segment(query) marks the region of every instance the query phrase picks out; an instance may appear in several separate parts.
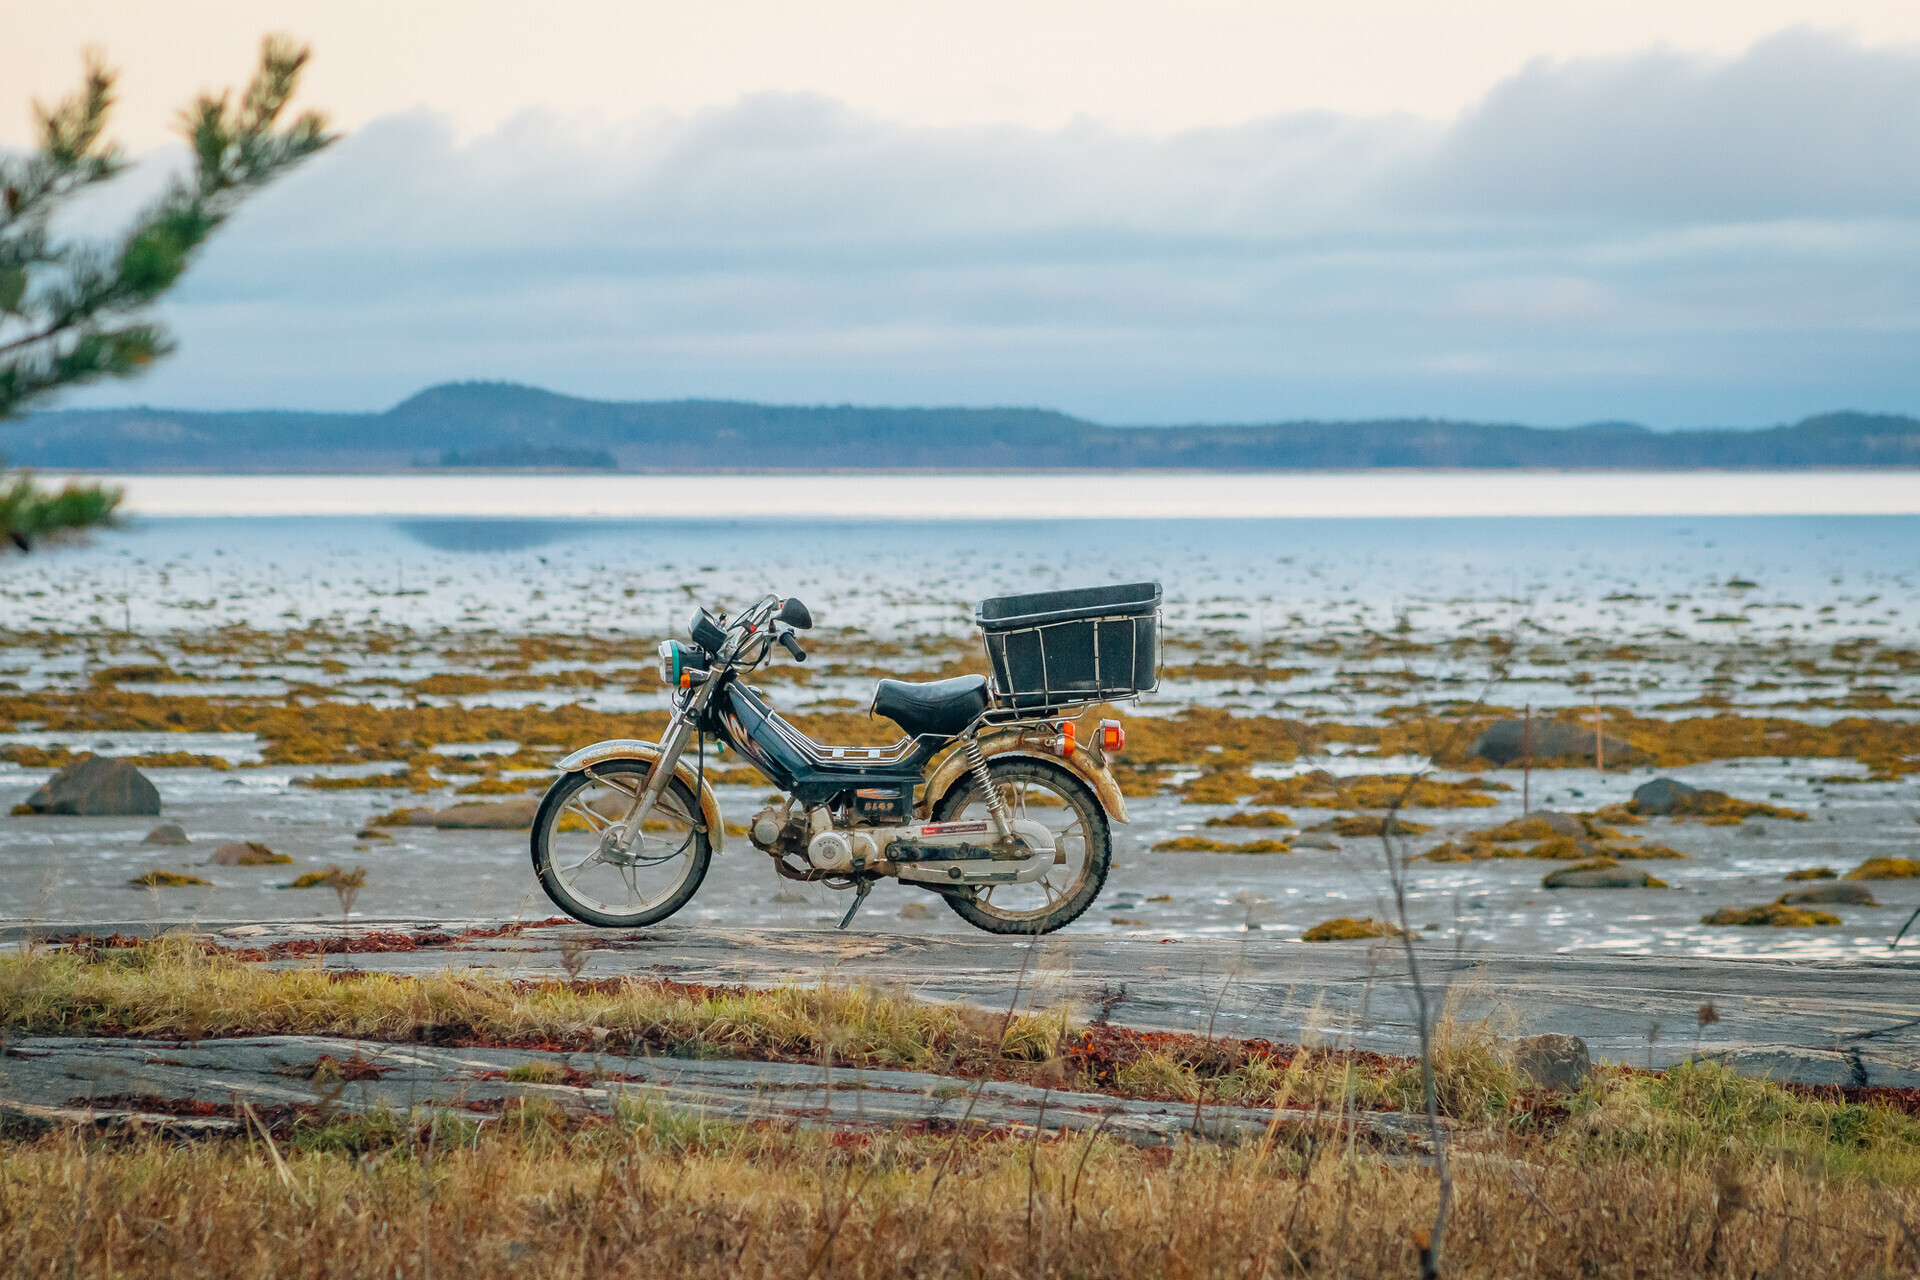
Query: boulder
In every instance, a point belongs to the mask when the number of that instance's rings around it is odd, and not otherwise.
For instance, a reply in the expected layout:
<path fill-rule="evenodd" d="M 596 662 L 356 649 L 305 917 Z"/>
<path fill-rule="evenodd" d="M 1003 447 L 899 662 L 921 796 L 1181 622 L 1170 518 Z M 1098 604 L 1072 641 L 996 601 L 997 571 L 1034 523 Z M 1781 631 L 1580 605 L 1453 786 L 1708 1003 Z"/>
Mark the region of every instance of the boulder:
<path fill-rule="evenodd" d="M 1560 1092 L 1574 1092 L 1582 1087 L 1591 1074 L 1592 1065 L 1588 1047 L 1580 1037 L 1558 1034 L 1544 1034 L 1513 1040 L 1510 1046 L 1515 1069 L 1533 1086 Z"/>
<path fill-rule="evenodd" d="M 1542 888 L 1607 889 L 1666 887 L 1665 882 L 1657 880 L 1641 870 L 1616 865 L 1611 858 L 1598 858 L 1590 862 L 1576 864 L 1548 874 L 1542 881 Z"/>
<path fill-rule="evenodd" d="M 1529 732 L 1524 720 L 1507 720 L 1496 722 L 1483 732 L 1473 745 L 1470 754 L 1503 765 L 1522 763 L 1524 733 L 1526 754 L 1535 762 L 1566 758 L 1593 760 L 1595 737 L 1592 724 L 1535 718 Z M 1625 764 L 1644 758 L 1644 753 L 1619 739 L 1603 734 L 1602 741 L 1607 764 Z"/>
<path fill-rule="evenodd" d="M 137 768 L 123 760 L 89 755 L 61 770 L 26 800 L 26 809 L 38 814 L 89 816 L 159 815 L 162 805 L 156 788 Z"/>
<path fill-rule="evenodd" d="M 1811 904 L 1837 904 L 1871 906 L 1879 905 L 1868 887 L 1862 883 L 1837 881 L 1812 888 L 1787 892 L 1775 900 L 1782 905 L 1795 906 Z"/>
<path fill-rule="evenodd" d="M 212 866 L 259 866 L 292 864 L 293 860 L 290 856 L 276 853 L 266 846 L 257 842 L 242 841 L 223 844 L 215 852 L 212 858 Z"/>
<path fill-rule="evenodd" d="M 1631 806 L 1634 812 L 1641 814 L 1665 815 L 1671 812 L 1676 801 L 1695 792 L 1697 788 L 1673 778 L 1660 777 L 1643 784 L 1635 789 Z"/>
<path fill-rule="evenodd" d="M 473 803 L 457 804 L 435 814 L 433 825 L 441 829 L 523 830 L 531 827 L 540 802 L 537 798 L 526 798 L 493 803 Z"/>
<path fill-rule="evenodd" d="M 147 833 L 142 842 L 146 844 L 168 846 L 186 846 L 192 843 L 181 825 L 175 822 L 164 822 L 157 825 Z"/>
<path fill-rule="evenodd" d="M 1577 840 L 1584 840 L 1589 836 L 1585 825 L 1577 816 L 1549 810 L 1534 810 L 1530 816 L 1542 820 L 1557 835 L 1571 837 Z"/>

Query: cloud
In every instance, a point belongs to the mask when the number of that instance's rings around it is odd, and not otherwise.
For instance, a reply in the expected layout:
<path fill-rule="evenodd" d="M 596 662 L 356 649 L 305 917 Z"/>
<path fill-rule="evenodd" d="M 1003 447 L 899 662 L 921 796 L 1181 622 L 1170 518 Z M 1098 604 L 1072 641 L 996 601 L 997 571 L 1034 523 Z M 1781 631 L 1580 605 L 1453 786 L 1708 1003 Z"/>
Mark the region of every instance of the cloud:
<path fill-rule="evenodd" d="M 1738 60 L 1716 62 L 1663 50 L 1619 57 L 1536 63 L 1496 88 L 1450 132 L 1421 179 L 1410 185 L 1408 198 L 1497 215 L 1608 216 L 1640 220 L 1876 215 L 1906 217 L 1920 213 L 1920 55 L 1909 49 L 1864 50 L 1842 39 L 1801 29 L 1763 41 Z"/>
<path fill-rule="evenodd" d="M 376 407 L 443 377 L 509 377 L 592 395 L 914 403 L 1040 403 L 1118 422 L 1433 413 L 1546 421 L 1635 417 L 1662 425 L 1773 421 L 1833 406 L 1920 408 L 1912 345 L 1920 313 L 1920 56 L 1791 31 L 1721 63 L 1664 51 L 1528 66 L 1456 122 L 1303 113 L 1153 138 L 1082 120 L 1060 129 L 905 127 L 812 95 L 763 94 L 691 115 L 608 124 L 529 112 L 464 145 L 445 120 L 424 109 L 379 120 L 258 199 L 214 245 L 171 309 L 183 350 L 141 384 L 94 393 L 92 401 Z"/>

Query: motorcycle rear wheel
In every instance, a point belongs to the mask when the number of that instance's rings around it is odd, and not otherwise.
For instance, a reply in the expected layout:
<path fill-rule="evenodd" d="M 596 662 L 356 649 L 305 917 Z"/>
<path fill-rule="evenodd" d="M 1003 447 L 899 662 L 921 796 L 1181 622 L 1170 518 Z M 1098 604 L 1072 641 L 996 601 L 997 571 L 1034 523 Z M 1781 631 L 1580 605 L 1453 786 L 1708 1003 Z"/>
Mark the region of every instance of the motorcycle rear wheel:
<path fill-rule="evenodd" d="M 601 836 L 621 820 L 652 774 L 651 760 L 610 760 L 558 779 L 544 797 L 530 832 L 533 870 L 552 902 L 574 918 L 598 927 L 629 928 L 655 924 L 680 910 L 699 888 L 710 863 L 711 847 L 693 790 L 677 776 L 669 782 L 630 853 L 631 864 L 609 862 L 600 855 Z"/>
<path fill-rule="evenodd" d="M 987 772 L 1006 800 L 1011 818 L 1042 821 L 1054 834 L 1056 858 L 1046 877 L 1031 884 L 976 886 L 944 894 L 951 909 L 973 926 L 995 934 L 1026 935 L 1050 933 L 1074 921 L 1090 907 L 1103 887 L 1111 863 L 1111 837 L 1107 816 L 1092 789 L 1066 767 L 1033 757 L 1004 757 L 988 762 Z M 989 809 L 975 779 L 969 774 L 957 781 L 934 808 L 935 821 L 987 818 Z"/>

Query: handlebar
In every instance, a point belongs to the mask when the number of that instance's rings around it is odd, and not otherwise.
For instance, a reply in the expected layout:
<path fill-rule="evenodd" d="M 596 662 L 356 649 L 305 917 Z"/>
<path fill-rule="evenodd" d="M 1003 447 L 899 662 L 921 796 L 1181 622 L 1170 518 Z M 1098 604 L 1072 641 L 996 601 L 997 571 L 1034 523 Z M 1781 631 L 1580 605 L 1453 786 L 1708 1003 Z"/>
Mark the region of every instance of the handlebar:
<path fill-rule="evenodd" d="M 793 631 L 789 629 L 782 629 L 779 633 L 777 638 L 779 643 L 790 653 L 797 662 L 804 663 L 807 659 L 807 654 L 798 643 Z"/>

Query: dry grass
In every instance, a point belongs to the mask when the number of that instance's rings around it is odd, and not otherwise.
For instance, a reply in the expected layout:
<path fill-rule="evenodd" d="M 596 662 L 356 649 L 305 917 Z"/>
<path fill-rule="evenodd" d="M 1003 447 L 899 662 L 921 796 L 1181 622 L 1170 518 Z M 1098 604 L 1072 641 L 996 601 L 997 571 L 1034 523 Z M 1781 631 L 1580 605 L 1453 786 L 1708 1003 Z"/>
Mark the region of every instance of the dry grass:
<path fill-rule="evenodd" d="M 0 1143 L 0 1275 L 707 1276 L 1408 1276 L 1416 1274 L 1416 1234 L 1432 1216 L 1435 1181 L 1419 1162 L 1385 1156 L 1339 1131 L 1281 1132 L 1236 1149 L 1135 1150 L 1102 1137 L 850 1135 L 717 1125 L 636 1106 L 599 1125 L 572 1124 L 550 1110 L 529 1106 L 477 1131 L 453 1118 L 378 1116 L 311 1127 L 268 1148 L 258 1137 L 175 1145 L 152 1139 L 101 1142 L 70 1133 Z M 1920 1213 L 1914 1193 L 1826 1175 L 1787 1152 L 1730 1157 L 1706 1144 L 1678 1145 L 1660 1123 L 1628 1113 L 1562 1138 L 1492 1136 L 1459 1145 L 1446 1273 L 1454 1277 L 1579 1276 L 1905 1275 L 1920 1259 L 1905 1229 Z"/>
<path fill-rule="evenodd" d="M 785 987 L 762 991 L 693 988 L 643 981 L 517 983 L 477 971 L 449 971 L 421 979 L 368 972 L 347 977 L 317 968 L 271 969 L 236 958 L 191 935 L 175 934 L 148 945 L 124 949 L 0 956 L 0 1030 L 37 1034 L 209 1037 L 269 1034 L 330 1034 L 393 1042 L 474 1040 L 514 1044 L 590 1045 L 594 1028 L 606 1031 L 611 1043 L 667 1051 L 689 1043 L 745 1057 L 814 1060 L 829 1044 L 837 1058 L 869 1065 L 922 1068 L 1029 1062 L 1044 1058 L 1066 1030 L 1066 1010 L 1003 1017 L 960 1007 L 919 1002 L 869 988 Z"/>

